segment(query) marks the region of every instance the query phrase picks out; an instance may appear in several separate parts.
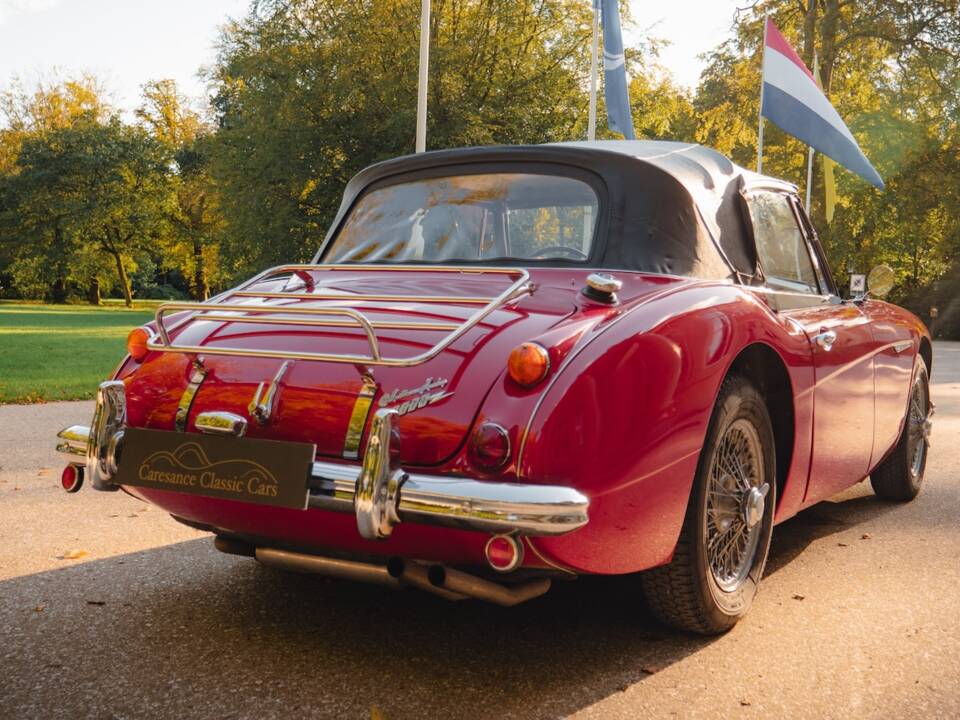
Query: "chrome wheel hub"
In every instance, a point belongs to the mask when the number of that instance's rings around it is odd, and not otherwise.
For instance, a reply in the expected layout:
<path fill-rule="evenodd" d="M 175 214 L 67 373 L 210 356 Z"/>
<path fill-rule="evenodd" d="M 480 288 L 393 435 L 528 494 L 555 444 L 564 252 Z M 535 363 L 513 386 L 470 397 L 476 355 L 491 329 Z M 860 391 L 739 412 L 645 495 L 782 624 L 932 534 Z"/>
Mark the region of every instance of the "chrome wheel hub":
<path fill-rule="evenodd" d="M 742 511 L 745 522 L 748 528 L 753 529 L 762 519 L 765 508 L 765 497 L 769 490 L 769 484 L 764 484 L 762 488 L 752 487 L 744 496 L 742 503 Z"/>
<path fill-rule="evenodd" d="M 707 495 L 705 506 L 705 538 L 707 558 L 711 573 L 719 588 L 726 592 L 736 591 L 748 577 L 754 561 L 761 533 L 760 526 L 765 514 L 766 500 L 770 487 L 765 481 L 762 445 L 755 427 L 744 418 L 733 422 L 723 433 L 714 452 L 709 469 Z"/>

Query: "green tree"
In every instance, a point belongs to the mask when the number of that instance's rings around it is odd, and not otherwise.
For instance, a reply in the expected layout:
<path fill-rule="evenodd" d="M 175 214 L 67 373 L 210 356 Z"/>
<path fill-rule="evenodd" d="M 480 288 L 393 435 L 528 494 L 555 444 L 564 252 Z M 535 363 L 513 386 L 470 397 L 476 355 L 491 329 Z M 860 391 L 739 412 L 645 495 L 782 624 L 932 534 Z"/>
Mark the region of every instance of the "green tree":
<path fill-rule="evenodd" d="M 168 256 L 190 281 L 192 296 L 198 300 L 207 300 L 211 283 L 221 283 L 222 275 L 219 265 L 219 242 L 223 228 L 219 207 L 218 189 L 209 172 L 209 156 L 212 139 L 212 129 L 178 91 L 174 80 L 149 82 L 144 88 L 143 103 L 136 114 L 150 132 L 172 155 L 174 163 L 170 181 L 173 202 L 169 206 L 169 236 L 165 245 Z"/>
<path fill-rule="evenodd" d="M 908 3 L 842 0 L 770 0 L 738 13 L 734 35 L 711 53 L 694 101 L 698 125 L 696 139 L 729 154 L 746 167 L 755 165 L 763 20 L 766 12 L 812 67 L 814 50 L 820 59 L 821 80 L 835 106 L 887 182 L 887 190 L 881 193 L 842 168 L 836 171 L 840 202 L 833 224 L 825 223 L 819 172 L 814 175 L 813 215 L 833 265 L 841 274 L 848 265 L 863 270 L 882 258 L 900 271 L 904 289 L 928 282 L 944 269 L 952 240 L 944 235 L 949 225 L 937 221 L 960 213 L 950 193 L 928 192 L 934 164 L 940 172 L 939 183 L 956 188 L 960 169 L 935 162 L 957 133 L 960 84 L 960 26 L 954 9 L 937 0 Z M 804 184 L 806 172 L 806 146 L 766 123 L 764 171 Z"/>
<path fill-rule="evenodd" d="M 161 235 L 163 214 L 168 198 L 167 173 L 170 160 L 163 147 L 140 128 L 123 124 L 116 116 L 105 122 L 81 122 L 25 139 L 16 158 L 16 171 L 4 182 L 4 235 L 20 239 L 13 272 L 27 286 L 30 280 L 52 283 L 54 301 L 65 299 L 67 281 L 71 279 L 95 290 L 101 276 L 92 259 L 97 253 L 112 264 L 127 306 L 133 302 L 128 273 L 137 253 L 143 252 Z"/>
<path fill-rule="evenodd" d="M 65 302 L 72 271 L 69 232 L 66 227 L 67 213 L 63 192 L 56 192 L 54 176 L 18 179 L 18 159 L 25 141 L 38 141 L 81 122 L 101 122 L 110 114 L 102 88 L 93 76 L 83 75 L 75 78 L 42 80 L 29 91 L 19 80 L 14 80 L 10 88 L 0 93 L 0 227 L 0 268 L 7 267 L 20 287 L 27 288 L 32 295 L 48 297 L 55 302 Z"/>
<path fill-rule="evenodd" d="M 211 74 L 216 90 L 214 105 L 219 125 L 210 169 L 221 190 L 223 212 L 229 224 L 229 249 L 235 271 L 244 271 L 271 263 L 308 259 L 314 253 L 338 205 L 344 185 L 353 174 L 372 162 L 413 151 L 414 143 L 420 1 L 415 0 L 345 3 L 334 0 L 261 0 L 246 18 L 227 27 L 221 40 L 219 59 Z M 439 0 L 432 9 L 428 139 L 430 149 L 494 143 L 533 143 L 570 139 L 585 126 L 586 104 L 585 85 L 589 62 L 590 4 L 581 0 Z"/>

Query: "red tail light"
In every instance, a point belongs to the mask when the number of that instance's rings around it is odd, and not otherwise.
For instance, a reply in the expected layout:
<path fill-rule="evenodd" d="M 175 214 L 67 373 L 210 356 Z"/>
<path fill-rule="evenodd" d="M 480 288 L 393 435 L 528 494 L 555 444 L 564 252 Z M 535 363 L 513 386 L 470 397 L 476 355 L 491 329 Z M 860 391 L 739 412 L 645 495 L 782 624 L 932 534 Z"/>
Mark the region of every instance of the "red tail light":
<path fill-rule="evenodd" d="M 61 478 L 61 485 L 66 492 L 73 493 L 78 492 L 82 486 L 83 482 L 83 467 L 73 464 L 68 464 L 63 470 Z"/>
<path fill-rule="evenodd" d="M 505 464 L 510 454 L 510 443 L 508 431 L 496 423 L 486 422 L 477 428 L 471 439 L 470 452 L 472 461 L 478 466 L 487 470 L 493 470 Z"/>

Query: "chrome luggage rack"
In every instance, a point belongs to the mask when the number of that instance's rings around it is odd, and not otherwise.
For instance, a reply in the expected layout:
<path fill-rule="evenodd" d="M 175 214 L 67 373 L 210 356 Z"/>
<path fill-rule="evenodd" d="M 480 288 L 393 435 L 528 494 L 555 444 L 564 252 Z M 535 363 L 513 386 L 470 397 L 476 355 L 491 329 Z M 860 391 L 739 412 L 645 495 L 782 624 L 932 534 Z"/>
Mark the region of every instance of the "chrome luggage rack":
<path fill-rule="evenodd" d="M 450 266 L 337 264 L 333 265 L 283 265 L 266 270 L 236 288 L 203 303 L 164 302 L 156 311 L 157 334 L 148 340 L 147 347 L 151 351 L 319 361 L 399 367 L 415 366 L 432 359 L 505 304 L 532 291 L 528 271 L 517 268 Z M 285 274 L 302 276 L 313 271 L 393 272 L 448 273 L 471 275 L 491 274 L 512 277 L 513 281 L 507 289 L 493 297 L 292 292 L 257 292 L 246 289 L 270 277 Z M 250 349 L 237 347 L 179 344 L 170 334 L 195 321 L 212 321 L 269 325 L 360 328 L 366 336 L 370 350 L 368 355 L 340 354 L 272 349 Z M 432 303 L 482 306 L 465 320 L 454 323 L 390 321 L 371 320 L 357 307 L 260 305 L 230 302 L 242 298 L 266 300 L 285 300 L 350 303 Z M 446 333 L 438 342 L 419 354 L 408 357 L 384 357 L 376 329 L 436 331 Z M 163 320 L 167 314 L 186 311 L 190 314 L 166 327 Z M 396 308 L 374 308 L 381 311 L 397 312 Z M 304 282 L 308 288 L 314 283 L 308 279 Z"/>

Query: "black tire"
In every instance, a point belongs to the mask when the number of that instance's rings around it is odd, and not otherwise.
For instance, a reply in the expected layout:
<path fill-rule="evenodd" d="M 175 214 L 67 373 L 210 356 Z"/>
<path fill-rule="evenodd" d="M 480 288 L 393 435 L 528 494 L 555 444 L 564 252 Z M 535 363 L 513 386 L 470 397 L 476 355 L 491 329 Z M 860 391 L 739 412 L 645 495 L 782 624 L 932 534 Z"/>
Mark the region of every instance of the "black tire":
<path fill-rule="evenodd" d="M 756 593 L 768 555 L 776 498 L 775 444 L 771 420 L 763 397 L 745 377 L 731 374 L 723 383 L 710 422 L 682 528 L 672 561 L 667 565 L 647 571 L 640 577 L 649 608 L 662 623 L 679 629 L 706 635 L 723 633 L 733 627 L 748 610 Z M 746 540 L 736 584 L 723 584 L 711 562 L 716 562 L 717 554 L 707 549 L 710 531 L 717 546 L 738 539 L 728 534 L 733 523 L 740 523 L 750 539 Z M 718 450 L 729 452 L 735 431 L 749 437 L 750 458 L 756 454 L 750 480 L 724 471 Z M 738 483 L 738 477 L 748 485 L 768 486 L 761 510 L 756 504 L 748 521 L 744 496 L 753 490 L 744 490 L 738 503 L 724 482 Z M 726 530 L 717 521 L 719 511 L 716 503 L 730 503 L 720 523 L 730 520 Z M 708 509 L 712 512 L 712 522 L 707 520 Z"/>
<path fill-rule="evenodd" d="M 870 475 L 870 481 L 876 495 L 887 501 L 906 502 L 916 498 L 921 488 L 926 466 L 929 444 L 925 427 L 930 406 L 928 373 L 924 361 L 919 359 L 912 383 L 903 430 L 897 444 L 891 452 Z"/>

